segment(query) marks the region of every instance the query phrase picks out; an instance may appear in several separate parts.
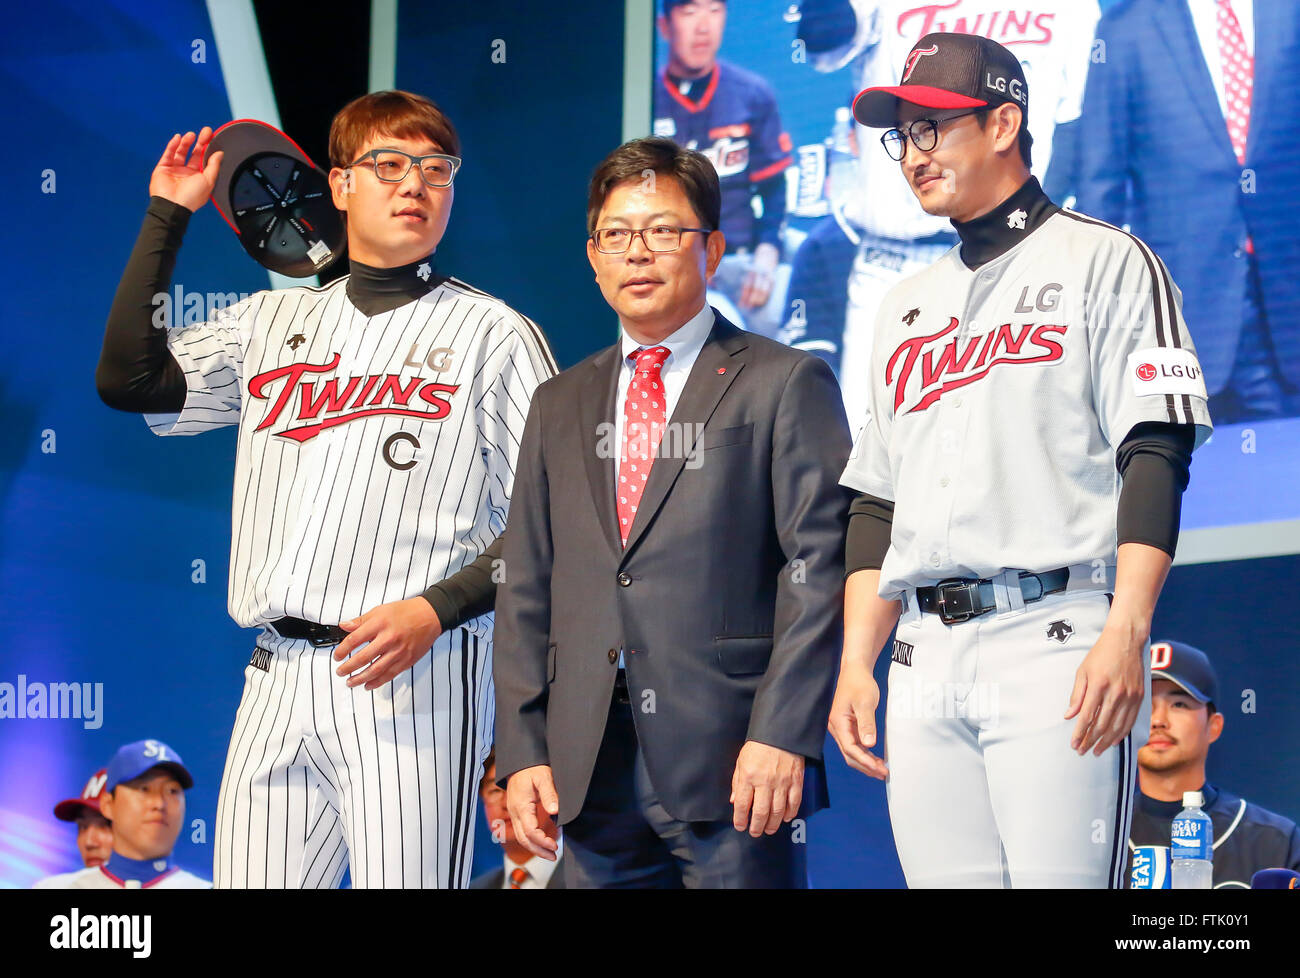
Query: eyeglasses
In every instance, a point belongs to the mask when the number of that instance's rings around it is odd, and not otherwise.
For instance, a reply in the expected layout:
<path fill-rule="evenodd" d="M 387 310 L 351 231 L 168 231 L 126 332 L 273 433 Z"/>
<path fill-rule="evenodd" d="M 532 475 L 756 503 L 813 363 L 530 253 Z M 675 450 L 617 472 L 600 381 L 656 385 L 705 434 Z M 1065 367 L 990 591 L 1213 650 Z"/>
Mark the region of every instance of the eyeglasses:
<path fill-rule="evenodd" d="M 444 188 L 450 186 L 456 173 L 462 162 L 460 158 L 444 154 L 430 154 L 422 156 L 415 156 L 393 149 L 374 149 L 360 156 L 349 168 L 370 161 L 378 180 L 388 183 L 399 183 L 405 179 L 413 164 L 418 165 L 425 184 L 433 188 Z"/>
<path fill-rule="evenodd" d="M 682 233 L 688 232 L 711 233 L 711 229 L 699 228 L 680 228 L 672 226 L 654 226 L 641 229 L 619 228 L 609 228 L 597 229 L 590 236 L 599 252 L 606 254 L 622 254 L 628 250 L 633 239 L 639 236 L 647 249 L 652 252 L 660 253 L 676 251 L 680 245 Z"/>
<path fill-rule="evenodd" d="M 938 140 L 938 127 L 959 118 L 977 113 L 983 109 L 976 109 L 954 115 L 942 120 L 920 119 L 908 124 L 904 129 L 894 128 L 887 130 L 879 140 L 890 157 L 896 161 L 903 161 L 906 149 L 906 141 L 909 137 L 920 152 L 930 152 L 936 147 Z"/>

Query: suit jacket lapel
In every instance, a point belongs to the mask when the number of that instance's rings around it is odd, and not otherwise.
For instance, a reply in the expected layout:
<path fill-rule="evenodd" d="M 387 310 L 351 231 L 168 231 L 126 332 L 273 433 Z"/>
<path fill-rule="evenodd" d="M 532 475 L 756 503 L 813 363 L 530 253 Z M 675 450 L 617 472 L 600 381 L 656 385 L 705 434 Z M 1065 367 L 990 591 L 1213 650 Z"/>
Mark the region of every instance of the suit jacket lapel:
<path fill-rule="evenodd" d="M 1282 45 L 1294 35 L 1294 28 L 1282 22 L 1284 16 L 1295 17 L 1294 11 L 1284 14 L 1284 3 L 1258 3 L 1253 4 L 1254 30 L 1254 72 L 1246 152 L 1247 165 L 1260 156 L 1260 139 L 1267 135 L 1267 130 L 1260 123 L 1269 118 L 1270 107 L 1267 100 L 1276 89 L 1274 83 L 1288 72 L 1282 57 Z"/>
<path fill-rule="evenodd" d="M 632 551 L 661 506 L 685 464 L 686 457 L 693 450 L 697 424 L 707 424 L 721 399 L 744 365 L 743 351 L 748 347 L 747 335 L 715 311 L 715 323 L 691 370 L 670 420 L 670 431 L 680 431 L 681 437 L 674 435 L 671 444 L 682 448 L 671 457 L 656 457 L 629 533 L 624 555 Z"/>
<path fill-rule="evenodd" d="M 617 516 L 614 501 L 614 475 L 620 448 L 614 441 L 613 430 L 615 395 L 619 374 L 619 348 L 617 344 L 599 355 L 592 363 L 581 393 L 579 408 L 580 439 L 584 447 L 584 462 L 597 517 L 608 544 L 616 555 L 623 550 L 617 525 Z"/>
<path fill-rule="evenodd" d="M 1190 11 L 1185 0 L 1166 0 L 1161 11 L 1153 18 L 1164 40 L 1172 62 L 1182 78 L 1184 87 L 1206 123 L 1215 144 L 1236 163 L 1223 112 L 1219 105 L 1210 71 L 1203 54 Z"/>

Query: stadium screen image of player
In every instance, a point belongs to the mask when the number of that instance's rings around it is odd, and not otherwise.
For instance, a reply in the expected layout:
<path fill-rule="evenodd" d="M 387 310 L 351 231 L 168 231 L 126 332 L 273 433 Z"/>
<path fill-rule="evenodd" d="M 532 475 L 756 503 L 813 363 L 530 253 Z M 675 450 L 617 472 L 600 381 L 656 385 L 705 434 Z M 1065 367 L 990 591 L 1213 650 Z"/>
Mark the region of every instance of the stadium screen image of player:
<path fill-rule="evenodd" d="M 779 4 L 758 0 L 655 0 L 652 131 L 706 154 L 719 172 L 727 252 L 710 286 L 709 303 L 738 325 L 821 356 L 835 369 L 855 431 L 865 411 L 874 316 L 890 287 L 935 261 L 959 241 L 949 220 L 923 212 L 899 167 L 879 143 L 882 130 L 862 127 L 851 118 L 851 100 L 865 87 L 899 84 L 909 52 L 923 35 L 938 31 L 983 34 L 1016 52 L 1030 90 L 1031 171 L 1054 202 L 1126 228 L 1153 246 L 1182 293 L 1183 309 L 1203 370 L 1216 432 L 1196 457 L 1183 505 L 1182 532 L 1269 522 L 1273 547 L 1280 537 L 1300 541 L 1300 495 L 1274 490 L 1300 481 L 1300 268 L 1284 238 L 1296 225 L 1266 215 L 1297 206 L 1281 197 L 1300 175 L 1300 121 L 1288 103 L 1277 116 L 1250 118 L 1240 96 L 1254 88 L 1256 104 L 1285 71 L 1264 46 L 1300 38 L 1300 12 L 1285 4 L 1244 4 L 1242 32 L 1247 52 L 1223 50 L 1233 65 L 1253 61 L 1256 40 L 1273 74 L 1219 65 L 1214 25 L 1187 13 L 1173 31 L 1185 49 L 1187 78 L 1165 63 L 1123 76 L 1105 71 L 1117 46 L 1147 60 L 1169 43 L 1156 26 L 1153 0 L 1137 0 L 1124 18 L 1105 18 L 1115 0 L 1042 0 L 1031 7 L 1006 0 L 850 0 Z M 1109 135 L 1135 125 L 1178 128 L 1167 142 L 1177 161 L 1129 159 Z M 1208 210 L 1215 181 L 1241 181 L 1245 203 L 1228 214 Z M 1116 121 L 1108 112 L 1121 83 L 1136 118 Z M 1157 170 L 1180 173 L 1171 191 L 1143 178 Z M 949 362 L 953 381 L 962 379 L 962 367 Z"/>

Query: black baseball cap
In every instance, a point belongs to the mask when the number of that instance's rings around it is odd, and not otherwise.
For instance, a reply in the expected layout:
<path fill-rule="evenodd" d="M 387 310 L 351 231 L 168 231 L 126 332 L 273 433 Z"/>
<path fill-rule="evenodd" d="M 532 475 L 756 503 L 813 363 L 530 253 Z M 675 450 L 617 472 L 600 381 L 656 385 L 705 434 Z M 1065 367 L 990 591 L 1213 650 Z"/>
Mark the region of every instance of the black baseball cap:
<path fill-rule="evenodd" d="M 1162 641 L 1151 644 L 1152 679 L 1166 679 L 1172 682 L 1201 703 L 1218 702 L 1219 696 L 1217 676 L 1207 656 L 1203 651 L 1181 642 L 1173 641 Z"/>
<path fill-rule="evenodd" d="M 1022 134 L 1027 139 L 1028 88 L 1021 63 L 1007 48 L 983 36 L 958 33 L 933 32 L 924 36 L 913 46 L 904 64 L 899 85 L 868 88 L 858 94 L 852 106 L 855 120 L 867 127 L 889 129 L 897 125 L 900 104 L 905 102 L 934 109 L 992 108 L 1003 103 L 1017 104 L 1023 111 Z"/>
<path fill-rule="evenodd" d="M 278 129 L 258 120 L 242 119 L 225 124 L 214 133 L 203 159 L 218 151 L 225 153 L 212 195 L 213 203 L 234 231 L 247 253 L 267 269 L 295 278 L 313 276 L 331 264 L 343 253 L 346 237 L 342 218 L 333 203 L 327 177 L 292 139 Z"/>

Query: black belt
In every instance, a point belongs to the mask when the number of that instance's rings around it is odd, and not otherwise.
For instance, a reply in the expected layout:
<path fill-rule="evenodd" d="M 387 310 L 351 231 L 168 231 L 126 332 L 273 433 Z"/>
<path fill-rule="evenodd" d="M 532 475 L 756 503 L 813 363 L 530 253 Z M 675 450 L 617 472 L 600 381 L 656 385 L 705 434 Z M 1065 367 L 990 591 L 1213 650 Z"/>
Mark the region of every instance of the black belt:
<path fill-rule="evenodd" d="M 993 581 L 989 579 L 972 579 L 955 578 L 942 581 L 934 587 L 920 587 L 915 590 L 920 611 L 939 615 L 944 624 L 959 623 L 995 611 L 997 607 Z M 1021 571 L 1018 579 L 1025 603 L 1041 600 L 1046 595 L 1066 590 L 1070 571 L 1065 567 L 1037 574 Z"/>
<path fill-rule="evenodd" d="M 305 640 L 314 647 L 320 648 L 339 644 L 349 634 L 337 625 L 328 625 L 291 617 L 286 617 L 267 623 L 269 627 L 282 638 L 296 640 Z"/>

